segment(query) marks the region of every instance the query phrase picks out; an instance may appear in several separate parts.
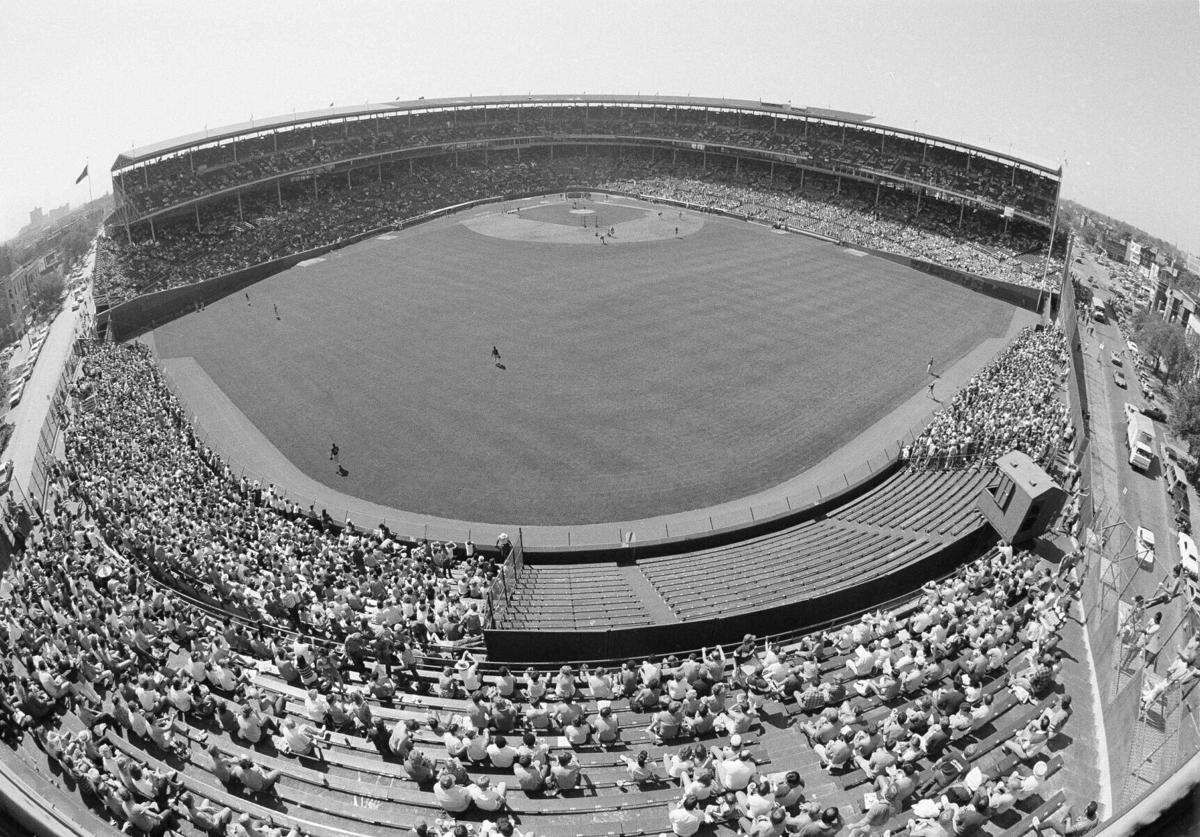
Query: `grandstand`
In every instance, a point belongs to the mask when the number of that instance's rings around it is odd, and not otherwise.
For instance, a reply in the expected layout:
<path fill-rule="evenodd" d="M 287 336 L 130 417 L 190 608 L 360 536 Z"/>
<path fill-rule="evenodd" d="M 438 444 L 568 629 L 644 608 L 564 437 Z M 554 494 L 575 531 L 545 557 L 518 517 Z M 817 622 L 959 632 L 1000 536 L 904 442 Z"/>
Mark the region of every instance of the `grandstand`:
<path fill-rule="evenodd" d="M 221 129 L 121 154 L 113 168 L 119 205 L 101 242 L 93 281 L 108 308 L 102 338 L 78 341 L 47 408 L 54 421 L 40 490 L 7 499 L 0 672 L 1 793 L 22 825 L 48 833 L 471 837 L 657 835 L 1021 835 L 1094 826 L 1086 803 L 1109 793 L 1088 743 L 1095 727 L 1088 619 L 1106 620 L 1095 634 L 1138 651 L 1146 623 L 1104 604 L 1120 556 L 1085 539 L 1077 497 L 1052 530 L 1023 545 L 998 544 L 974 505 L 1004 451 L 1022 449 L 1068 490 L 1091 488 L 1084 427 L 1079 427 L 1081 366 L 1069 292 L 1055 318 L 1041 276 L 1011 263 L 1051 253 L 1060 170 L 972 146 L 873 124 L 866 115 L 729 100 L 627 96 L 546 96 L 406 102 L 301 115 Z M 1017 301 L 1043 317 L 942 403 L 928 427 L 881 469 L 812 506 L 708 534 L 595 550 L 526 550 L 519 533 L 474 546 L 342 521 L 252 479 L 205 444 L 145 343 L 118 340 L 194 309 L 313 254 L 483 199 L 567 190 L 608 189 L 740 217 L 925 264 L 926 272 Z M 1167 690 L 1175 701 L 1195 673 L 1192 658 L 1101 675 L 1127 707 L 1135 680 L 1164 690 L 1139 706 L 1139 725 Z"/>
<path fill-rule="evenodd" d="M 107 222 L 111 238 L 97 282 L 104 307 L 143 293 L 204 280 L 383 227 L 399 225 L 447 205 L 506 195 L 552 192 L 573 185 L 620 181 L 635 188 L 664 171 L 759 190 L 724 206 L 745 207 L 742 214 L 781 221 L 889 251 L 917 252 L 936 262 L 968 251 L 955 247 L 946 236 L 977 241 L 976 252 L 956 266 L 1024 284 L 1041 284 L 1040 273 L 1019 257 L 1044 251 L 1061 177 L 1061 169 L 917 132 L 877 125 L 864 115 L 746 101 L 652 96 L 528 96 L 394 102 L 261 120 L 162 142 L 121 154 L 112 166 L 116 210 Z M 885 228 L 864 239 L 863 229 L 878 223 Z M 721 202 L 706 194 L 704 204 L 721 209 Z M 236 243 L 214 249 L 214 239 Z"/>

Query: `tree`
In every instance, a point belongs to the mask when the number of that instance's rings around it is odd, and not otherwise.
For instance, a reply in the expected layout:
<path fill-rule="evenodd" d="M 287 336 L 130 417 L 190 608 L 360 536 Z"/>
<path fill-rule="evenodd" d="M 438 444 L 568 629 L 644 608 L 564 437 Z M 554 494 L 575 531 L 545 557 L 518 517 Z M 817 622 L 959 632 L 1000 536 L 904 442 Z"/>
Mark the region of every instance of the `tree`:
<path fill-rule="evenodd" d="M 1134 339 L 1142 352 L 1154 358 L 1155 362 L 1153 367 L 1156 373 L 1165 369 L 1161 374 L 1167 383 L 1177 383 L 1194 368 L 1195 362 L 1192 343 L 1183 328 L 1179 325 L 1168 323 L 1151 313 L 1142 311 L 1135 316 L 1133 324 Z"/>
<path fill-rule="evenodd" d="M 1175 434 L 1187 444 L 1190 453 L 1194 456 L 1200 455 L 1200 379 L 1192 378 L 1179 387 L 1172 402 L 1170 425 Z"/>
<path fill-rule="evenodd" d="M 63 279 L 60 275 L 52 273 L 39 279 L 33 286 L 30 298 L 35 310 L 41 314 L 52 315 L 58 310 L 63 296 L 65 287 Z"/>
<path fill-rule="evenodd" d="M 77 226 L 66 233 L 61 241 L 60 248 L 63 259 L 63 263 L 69 266 L 74 264 L 86 254 L 89 247 L 91 239 L 86 231 Z"/>

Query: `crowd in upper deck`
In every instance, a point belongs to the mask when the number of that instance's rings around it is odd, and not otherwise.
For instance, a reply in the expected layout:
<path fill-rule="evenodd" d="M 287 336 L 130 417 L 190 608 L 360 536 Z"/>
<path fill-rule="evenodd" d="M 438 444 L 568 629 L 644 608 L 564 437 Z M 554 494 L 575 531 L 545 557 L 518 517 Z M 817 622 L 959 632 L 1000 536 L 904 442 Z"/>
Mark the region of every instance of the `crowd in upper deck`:
<path fill-rule="evenodd" d="M 130 240 L 114 229 L 112 238 L 101 239 L 96 272 L 96 294 L 114 304 L 142 293 L 187 284 L 389 226 L 445 206 L 481 198 L 556 190 L 572 185 L 589 184 L 686 201 L 781 225 L 804 229 L 850 243 L 922 258 L 962 270 L 1026 285 L 1041 283 L 1040 260 L 1027 261 L 1023 255 L 1044 253 L 1045 241 L 1020 223 L 1009 229 L 996 217 L 974 213 L 960 220 L 957 207 L 925 198 L 918 214 L 915 197 L 890 192 L 877 202 L 871 189 L 848 181 L 838 186 L 832 179 L 809 175 L 802 191 L 794 173 L 772 180 L 761 171 L 680 160 L 673 168 L 646 155 L 607 157 L 560 153 L 552 157 L 491 155 L 486 165 L 479 156 L 456 166 L 451 159 L 356 173 L 348 185 L 344 175 L 328 175 L 318 179 L 245 194 L 240 199 L 205 205 L 199 226 L 192 214 L 157 224 L 153 233 L 142 224 Z M 1060 267 L 1054 259 L 1051 275 Z"/>
<path fill-rule="evenodd" d="M 808 176 L 802 193 L 796 186 L 796 178 L 771 180 L 761 174 L 748 173 L 734 178 L 718 171 L 701 177 L 685 173 L 609 181 L 605 187 L 717 208 L 792 229 L 802 229 L 846 243 L 923 259 L 970 273 L 1032 287 L 1042 286 L 1043 259 L 1031 261 L 1020 258 L 1027 254 L 1044 254 L 1046 238 L 1022 227 L 1005 234 L 1003 224 L 973 212 L 960 222 L 958 206 L 931 200 L 924 201 L 918 214 L 916 199 L 889 191 L 877 200 L 874 188 L 848 181 L 836 186 L 832 179 Z M 1061 271 L 1062 261 L 1052 258 L 1047 269 L 1052 283 Z"/>
<path fill-rule="evenodd" d="M 870 173 L 880 172 L 987 199 L 1048 218 L 1055 198 L 1055 183 L 1028 170 L 915 139 L 859 127 L 750 114 L 658 108 L 547 107 L 453 112 L 421 112 L 303 125 L 184 152 L 119 173 L 118 184 L 139 214 L 278 174 L 401 149 L 496 138 L 577 135 L 612 135 L 679 139 L 786 153 L 830 171 Z"/>

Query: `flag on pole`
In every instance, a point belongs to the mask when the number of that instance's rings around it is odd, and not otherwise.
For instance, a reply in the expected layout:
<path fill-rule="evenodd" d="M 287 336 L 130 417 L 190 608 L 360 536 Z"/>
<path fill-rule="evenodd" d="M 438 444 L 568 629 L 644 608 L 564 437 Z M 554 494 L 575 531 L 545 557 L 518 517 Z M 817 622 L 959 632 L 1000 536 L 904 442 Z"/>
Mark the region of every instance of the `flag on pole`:
<path fill-rule="evenodd" d="M 84 168 L 77 178 L 75 184 L 81 183 L 84 179 L 88 177 L 88 166 L 89 165 L 85 164 Z"/>

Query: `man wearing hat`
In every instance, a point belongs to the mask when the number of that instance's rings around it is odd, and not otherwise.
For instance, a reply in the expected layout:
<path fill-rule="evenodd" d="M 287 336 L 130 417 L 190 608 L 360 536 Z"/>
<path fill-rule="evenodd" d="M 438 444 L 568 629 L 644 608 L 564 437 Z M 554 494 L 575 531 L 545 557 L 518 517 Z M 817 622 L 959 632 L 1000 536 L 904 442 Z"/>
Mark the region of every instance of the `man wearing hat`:
<path fill-rule="evenodd" d="M 748 750 L 743 749 L 738 752 L 734 758 L 720 761 L 716 764 L 715 768 L 717 779 L 726 790 L 743 791 L 757 772 L 757 765 L 752 759 Z"/>

